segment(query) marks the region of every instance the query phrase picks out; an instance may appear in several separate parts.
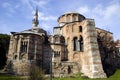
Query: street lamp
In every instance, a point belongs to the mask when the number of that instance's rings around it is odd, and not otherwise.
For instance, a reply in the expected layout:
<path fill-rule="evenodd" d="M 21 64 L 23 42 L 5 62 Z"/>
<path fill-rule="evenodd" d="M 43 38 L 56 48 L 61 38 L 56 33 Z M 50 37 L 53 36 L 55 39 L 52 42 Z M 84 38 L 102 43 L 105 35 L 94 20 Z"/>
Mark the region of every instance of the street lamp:
<path fill-rule="evenodd" d="M 52 80 L 52 56 L 53 52 L 51 48 L 50 55 L 50 80 Z"/>

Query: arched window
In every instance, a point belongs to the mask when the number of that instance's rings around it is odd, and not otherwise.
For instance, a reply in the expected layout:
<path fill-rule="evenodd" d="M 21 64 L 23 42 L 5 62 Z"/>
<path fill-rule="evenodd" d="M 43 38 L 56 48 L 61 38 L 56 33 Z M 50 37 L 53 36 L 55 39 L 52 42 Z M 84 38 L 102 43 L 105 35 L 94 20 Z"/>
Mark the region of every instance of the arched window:
<path fill-rule="evenodd" d="M 60 57 L 60 52 L 58 51 L 54 51 L 54 57 Z"/>
<path fill-rule="evenodd" d="M 67 18 L 67 22 L 70 22 L 70 15 L 68 15 Z"/>
<path fill-rule="evenodd" d="M 79 32 L 82 32 L 82 26 L 79 26 Z"/>
<path fill-rule="evenodd" d="M 65 43 L 65 39 L 62 35 L 60 38 L 60 41 L 61 43 Z"/>
<path fill-rule="evenodd" d="M 55 37 L 54 40 L 55 43 L 59 42 L 59 41 L 58 37 Z"/>
<path fill-rule="evenodd" d="M 78 19 L 79 17 L 79 21 L 81 21 L 81 17 L 79 15 Z"/>
<path fill-rule="evenodd" d="M 71 20 L 76 21 L 76 15 L 73 15 L 73 19 Z"/>
<path fill-rule="evenodd" d="M 74 37 L 73 40 L 73 50 L 76 51 L 78 50 L 78 44 L 77 37 Z"/>
<path fill-rule="evenodd" d="M 15 54 L 14 59 L 17 59 L 17 55 L 16 56 Z"/>
<path fill-rule="evenodd" d="M 83 51 L 84 47 L 83 46 L 83 38 L 84 37 L 80 36 L 79 45 L 79 50 L 82 51 Z"/>
<path fill-rule="evenodd" d="M 71 68 L 72 67 L 68 66 L 68 74 L 72 73 L 71 72 Z"/>

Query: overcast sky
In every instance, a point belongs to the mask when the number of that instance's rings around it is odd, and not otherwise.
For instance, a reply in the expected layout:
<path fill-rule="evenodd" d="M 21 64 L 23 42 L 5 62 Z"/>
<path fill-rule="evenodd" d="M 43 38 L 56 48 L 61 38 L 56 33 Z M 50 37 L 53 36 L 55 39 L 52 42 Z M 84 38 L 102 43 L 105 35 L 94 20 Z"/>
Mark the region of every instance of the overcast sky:
<path fill-rule="evenodd" d="M 73 11 L 79 12 L 79 13 L 83 15 L 87 18 L 90 18 L 95 19 L 95 23 L 96 27 L 97 27 L 110 31 L 114 34 L 114 39 L 120 39 L 120 0 L 0 0 L 0 33 L 4 33 L 10 34 L 11 31 L 18 32 L 28 29 L 32 28 L 32 22 L 33 16 L 37 5 L 39 12 L 39 26 L 44 29 L 50 32 L 51 33 L 53 33 L 53 27 L 57 26 L 58 25 L 57 20 L 57 18 L 61 15 L 66 12 Z"/>

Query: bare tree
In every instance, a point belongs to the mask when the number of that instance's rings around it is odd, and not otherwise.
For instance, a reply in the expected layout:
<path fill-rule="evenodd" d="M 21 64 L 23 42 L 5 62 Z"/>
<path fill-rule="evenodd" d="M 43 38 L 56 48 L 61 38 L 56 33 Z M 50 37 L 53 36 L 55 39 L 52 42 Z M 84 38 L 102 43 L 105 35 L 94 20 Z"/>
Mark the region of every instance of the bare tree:
<path fill-rule="evenodd" d="M 108 32 L 102 31 L 104 32 L 101 31 L 99 32 L 97 32 L 97 38 L 100 51 L 101 58 L 103 66 L 103 68 L 107 75 L 108 76 L 112 75 L 116 70 L 115 65 L 115 60 L 117 53 L 116 43 L 114 41 L 112 35 Z"/>

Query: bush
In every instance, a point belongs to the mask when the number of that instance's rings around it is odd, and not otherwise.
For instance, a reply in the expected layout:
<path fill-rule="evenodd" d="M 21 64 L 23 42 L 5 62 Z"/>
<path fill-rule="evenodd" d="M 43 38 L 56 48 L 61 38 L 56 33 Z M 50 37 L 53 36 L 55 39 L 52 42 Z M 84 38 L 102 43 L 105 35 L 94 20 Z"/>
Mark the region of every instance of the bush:
<path fill-rule="evenodd" d="M 31 66 L 30 71 L 30 73 L 29 80 L 46 80 L 45 76 L 44 75 L 43 71 L 40 67 L 33 65 L 35 66 Z"/>

